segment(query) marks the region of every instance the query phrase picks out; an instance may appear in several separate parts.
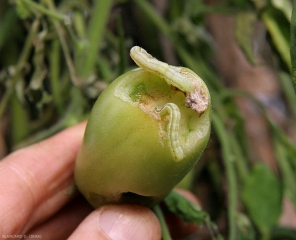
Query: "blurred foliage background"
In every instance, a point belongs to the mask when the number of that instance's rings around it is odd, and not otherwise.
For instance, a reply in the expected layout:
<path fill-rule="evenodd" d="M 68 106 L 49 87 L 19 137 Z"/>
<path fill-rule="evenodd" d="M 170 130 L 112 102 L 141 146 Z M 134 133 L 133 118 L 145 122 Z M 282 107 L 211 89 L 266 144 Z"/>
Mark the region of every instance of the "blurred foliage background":
<path fill-rule="evenodd" d="M 67 127 L 86 119 L 96 98 L 118 76 L 135 67 L 128 54 L 132 46 L 139 45 L 159 59 L 173 65 L 185 66 L 195 71 L 207 84 L 211 92 L 213 109 L 212 118 L 213 129 L 210 142 L 202 158 L 194 170 L 180 186 L 189 189 L 197 195 L 205 209 L 216 223 L 219 231 L 227 239 L 296 239 L 296 98 L 292 82 L 293 56 L 296 52 L 290 30 L 293 1 L 289 0 L 149 0 L 12 0 L 0 2 L 0 158 L 16 149 L 42 140 Z M 211 235 L 202 228 L 195 238 L 208 239 Z"/>

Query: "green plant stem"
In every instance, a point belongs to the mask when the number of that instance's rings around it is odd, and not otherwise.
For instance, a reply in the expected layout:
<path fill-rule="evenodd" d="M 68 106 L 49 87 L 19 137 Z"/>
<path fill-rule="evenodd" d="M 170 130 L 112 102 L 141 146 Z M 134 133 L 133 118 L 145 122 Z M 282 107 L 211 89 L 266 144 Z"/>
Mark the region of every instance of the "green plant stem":
<path fill-rule="evenodd" d="M 290 53 L 292 68 L 292 81 L 295 93 L 296 93 L 296 1 L 294 1 L 293 9 L 292 13 L 290 29 Z"/>
<path fill-rule="evenodd" d="M 113 79 L 114 81 L 114 73 L 110 67 L 110 66 L 107 60 L 103 58 L 99 58 L 101 59 L 98 59 L 98 68 L 101 75 L 105 82 L 110 83 Z"/>
<path fill-rule="evenodd" d="M 59 77 L 60 73 L 60 44 L 59 42 L 56 38 L 52 43 L 51 48 L 50 55 L 49 53 L 50 69 L 50 82 L 54 101 L 58 111 L 62 115 L 64 111 L 63 98 L 61 91 L 61 82 Z"/>
<path fill-rule="evenodd" d="M 14 91 L 15 91 L 15 86 L 20 77 L 22 71 L 26 63 L 31 51 L 33 45 L 32 43 L 35 37 L 39 27 L 40 23 L 40 19 L 38 18 L 39 19 L 35 19 L 29 32 L 25 42 L 20 56 L 17 64 L 15 68 L 15 72 L 12 78 L 7 90 L 0 103 L 0 119 L 1 119 Z"/>
<path fill-rule="evenodd" d="M 80 65 L 80 70 L 79 74 L 81 74 L 83 78 L 88 78 L 91 74 L 95 66 L 98 53 L 99 47 L 104 31 L 105 27 L 108 17 L 112 4 L 113 0 L 105 0 L 103 1 L 95 1 L 95 4 L 94 9 L 87 33 L 87 35 L 89 47 L 87 50 L 87 54 L 86 55 L 84 51 L 85 57 L 85 58 L 82 65 L 83 67 L 82 69 Z M 82 56 L 78 56 L 79 58 Z"/>
<path fill-rule="evenodd" d="M 169 27 L 163 19 L 153 8 L 147 1 L 139 0 L 134 0 L 134 1 L 146 15 L 150 18 L 163 34 L 165 34 L 171 41 L 173 37 L 172 35 Z"/>
<path fill-rule="evenodd" d="M 294 154 L 290 154 L 290 157 L 286 147 L 280 142 L 278 138 L 275 138 L 274 141 L 276 157 L 281 174 L 284 184 L 284 188 L 287 195 L 290 199 L 293 204 L 295 209 L 296 209 L 296 177 L 293 171 L 293 167 L 289 162 L 289 158 L 293 159 L 295 156 Z"/>
<path fill-rule="evenodd" d="M 80 86 L 83 85 L 83 81 L 82 83 L 77 77 L 75 68 L 73 62 L 71 58 L 70 50 L 68 46 L 67 42 L 64 35 L 64 30 L 59 22 L 54 19 L 52 19 L 54 26 L 59 38 L 63 51 L 69 71 L 72 83 L 76 86 Z M 48 6 L 52 11 L 56 11 L 54 3 L 52 0 L 47 0 L 46 2 Z"/>
<path fill-rule="evenodd" d="M 17 16 L 14 8 L 10 8 L 5 14 L 2 18 L 1 20 L 0 29 L 0 51 L 3 46 L 5 42 L 10 35 L 11 34 L 11 30 L 15 25 L 17 20 Z"/>
<path fill-rule="evenodd" d="M 273 132 L 278 140 L 284 145 L 287 150 L 292 152 L 295 157 L 296 153 L 295 144 L 289 139 L 284 131 L 273 123 L 268 119 L 266 120 L 269 120 L 270 127 L 272 128 Z M 293 159 L 294 167 L 296 170 L 296 160 L 294 156 Z"/>
<path fill-rule="evenodd" d="M 49 16 L 50 17 L 55 19 L 56 20 L 61 21 L 65 20 L 64 16 L 55 11 L 49 10 L 41 5 L 37 3 L 30 0 L 22 0 L 23 2 L 32 8 L 36 9 L 37 10 L 45 15 Z"/>
<path fill-rule="evenodd" d="M 270 235 L 269 230 L 265 229 L 261 229 L 263 228 L 259 229 L 260 233 L 261 233 L 260 240 L 270 240 Z"/>
<path fill-rule="evenodd" d="M 127 56 L 125 47 L 124 32 L 122 20 L 121 16 L 118 16 L 117 19 L 117 27 L 119 34 L 119 42 L 118 46 L 119 50 L 120 60 L 119 64 L 118 75 L 121 75 L 126 71 L 127 67 Z"/>
<path fill-rule="evenodd" d="M 237 170 L 239 174 L 239 176 L 243 183 L 246 180 L 249 173 L 249 170 L 247 164 L 247 160 L 243 155 L 241 148 L 237 140 L 233 134 L 231 134 L 230 138 L 230 142 L 232 146 L 233 152 L 235 155 L 236 159 L 235 163 L 236 163 Z"/>
<path fill-rule="evenodd" d="M 162 232 L 162 240 L 170 240 L 172 239 L 169 232 L 167 225 L 165 220 L 161 209 L 159 205 L 157 205 L 153 208 L 154 212 L 158 218 L 161 226 Z"/>
<path fill-rule="evenodd" d="M 224 164 L 226 171 L 228 186 L 228 209 L 229 233 L 228 240 L 235 240 L 238 238 L 236 222 L 237 202 L 237 195 L 238 197 L 237 189 L 237 181 L 235 173 L 234 161 L 229 140 L 222 121 L 218 115 L 213 111 L 212 117 L 212 121 L 216 132 L 222 146 L 222 150 L 224 162 Z"/>
<path fill-rule="evenodd" d="M 291 58 L 289 52 L 290 48 L 289 43 L 289 39 L 287 39 L 282 32 L 281 27 L 273 12 L 270 8 L 265 8 L 267 9 L 262 12 L 261 17 L 270 35 L 275 47 L 279 53 L 283 61 L 289 69 L 290 71 L 291 69 Z"/>
<path fill-rule="evenodd" d="M 77 35 L 80 39 L 84 38 L 86 34 L 86 24 L 85 19 L 83 15 L 83 12 L 78 10 L 74 10 L 73 13 L 73 28 L 74 28 Z"/>
<path fill-rule="evenodd" d="M 296 117 L 296 96 L 295 94 L 293 85 L 291 79 L 291 75 L 285 72 L 280 72 L 279 76 L 280 76 L 281 81 L 282 85 L 286 100 L 287 100 L 287 104 L 293 113 L 294 117 Z M 296 52 L 296 49 L 295 50 Z"/>
<path fill-rule="evenodd" d="M 29 135 L 29 120 L 26 109 L 24 108 L 17 97 L 17 95 L 15 91 L 11 99 L 10 117 L 11 131 L 11 145 L 13 146 L 20 142 L 21 141 L 26 137 Z"/>

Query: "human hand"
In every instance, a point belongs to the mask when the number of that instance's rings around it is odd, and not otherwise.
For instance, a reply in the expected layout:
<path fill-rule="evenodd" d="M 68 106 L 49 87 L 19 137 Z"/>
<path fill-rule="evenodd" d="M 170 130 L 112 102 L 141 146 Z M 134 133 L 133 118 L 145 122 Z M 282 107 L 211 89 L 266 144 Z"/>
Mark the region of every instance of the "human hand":
<path fill-rule="evenodd" d="M 107 205 L 95 210 L 79 195 L 67 196 L 74 181 L 73 172 L 76 155 L 81 144 L 86 123 L 81 123 L 39 143 L 12 153 L 0 162 L 0 213 L 0 235 L 4 239 L 25 237 L 47 239 L 161 239 L 161 233 L 160 226 L 156 217 L 150 209 L 137 205 Z M 187 230 L 180 228 L 180 232 Z"/>

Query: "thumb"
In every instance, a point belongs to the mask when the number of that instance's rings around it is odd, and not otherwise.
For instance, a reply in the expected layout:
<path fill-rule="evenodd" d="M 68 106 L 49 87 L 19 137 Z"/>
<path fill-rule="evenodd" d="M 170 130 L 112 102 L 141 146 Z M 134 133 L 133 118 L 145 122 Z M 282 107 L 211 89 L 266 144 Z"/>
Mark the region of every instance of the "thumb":
<path fill-rule="evenodd" d="M 78 227 L 69 238 L 70 240 L 81 239 L 93 239 L 108 240 L 112 239 L 117 240 L 136 240 L 141 239 L 146 240 L 157 240 L 161 239 L 161 231 L 159 223 L 155 215 L 150 209 L 137 205 L 106 205 L 92 212 Z"/>

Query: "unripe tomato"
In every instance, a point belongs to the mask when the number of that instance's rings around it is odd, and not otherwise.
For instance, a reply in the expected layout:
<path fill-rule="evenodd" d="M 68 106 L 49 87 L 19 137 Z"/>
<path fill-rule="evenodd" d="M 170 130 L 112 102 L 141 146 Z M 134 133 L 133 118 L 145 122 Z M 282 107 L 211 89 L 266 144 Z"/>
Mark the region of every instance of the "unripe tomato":
<path fill-rule="evenodd" d="M 149 68 L 150 63 L 143 63 L 149 65 L 128 72 L 119 77 L 110 84 L 99 97 L 92 109 L 85 132 L 83 143 L 77 157 L 75 169 L 75 179 L 77 187 L 94 208 L 106 203 L 133 202 L 150 206 L 157 203 L 170 192 L 175 185 L 193 168 L 206 146 L 210 133 L 210 115 L 211 111 L 209 93 L 205 85 L 199 77 L 189 69 L 172 67 L 166 64 L 171 69 L 191 78 L 187 81 L 199 81 L 198 84 L 193 83 L 193 90 L 183 89 L 175 83 L 178 79 L 167 80 L 167 70 L 155 70 L 153 66 Z M 142 57 L 148 57 L 154 62 L 163 64 L 141 49 Z M 200 102 L 195 102 L 196 96 L 201 98 Z M 203 101 L 208 101 L 206 108 Z M 192 80 L 195 75 L 198 80 Z M 201 86 L 202 90 L 196 87 Z M 194 95 L 193 100 L 190 95 Z"/>

